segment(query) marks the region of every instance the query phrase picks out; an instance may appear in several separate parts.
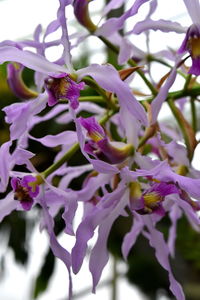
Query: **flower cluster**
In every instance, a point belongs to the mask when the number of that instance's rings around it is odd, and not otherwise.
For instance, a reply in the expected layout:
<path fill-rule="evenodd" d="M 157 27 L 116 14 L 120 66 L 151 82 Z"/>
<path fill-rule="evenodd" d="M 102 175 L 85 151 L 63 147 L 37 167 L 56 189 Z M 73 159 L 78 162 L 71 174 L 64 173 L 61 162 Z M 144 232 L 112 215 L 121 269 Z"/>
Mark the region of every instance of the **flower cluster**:
<path fill-rule="evenodd" d="M 109 258 L 107 243 L 112 226 L 119 216 L 128 214 L 132 221 L 132 227 L 123 239 L 121 250 L 125 260 L 140 234 L 144 236 L 155 250 L 155 256 L 162 267 L 168 272 L 170 289 L 177 300 L 185 300 L 183 289 L 174 276 L 170 263 L 170 257 L 175 255 L 176 229 L 178 219 L 184 214 L 195 231 L 199 231 L 200 189 L 200 172 L 191 164 L 197 144 L 197 135 L 198 131 L 196 109 L 200 87 L 197 77 L 200 73 L 200 0 L 183 0 L 193 23 L 189 28 L 182 27 L 179 23 L 165 20 L 152 21 L 151 17 L 157 8 L 157 0 L 135 0 L 127 11 L 125 1 L 110 0 L 101 13 L 103 17 L 123 5 L 124 10 L 120 16 L 102 19 L 98 26 L 92 20 L 89 10 L 89 0 L 59 0 L 57 19 L 52 21 L 43 34 L 39 26 L 35 31 L 33 40 L 27 40 L 16 43 L 8 40 L 0 43 L 0 63 L 7 63 L 7 80 L 10 88 L 17 98 L 17 102 L 3 108 L 6 123 L 10 124 L 10 139 L 0 146 L 0 193 L 9 193 L 0 200 L 0 221 L 15 210 L 30 211 L 36 204 L 41 210 L 41 227 L 46 229 L 50 238 L 50 246 L 54 255 L 64 261 L 69 274 L 69 299 L 72 299 L 72 283 L 71 272 L 78 273 L 86 255 L 89 241 L 98 228 L 98 237 L 90 253 L 89 268 L 92 275 L 94 292 Z M 101 40 L 117 57 L 118 65 L 106 64 L 92 64 L 79 69 L 74 68 L 71 52 L 72 48 L 81 46 L 90 34 Z M 144 32 L 149 43 L 150 30 L 158 30 L 165 32 L 173 31 L 186 36 L 179 48 L 171 50 L 167 49 L 155 54 L 147 53 L 132 44 L 130 36 Z M 33 155 L 29 145 L 30 140 L 57 151 L 52 165 L 41 171 L 34 164 Z M 60 209 L 64 209 L 62 216 L 65 223 L 65 234 L 74 236 L 74 245 L 71 251 L 65 249 L 58 241 L 54 231 L 55 217 Z M 83 32 L 72 36 L 68 32 L 66 12 L 71 5 L 74 10 L 75 19 L 84 27 Z M 54 134 L 41 132 L 41 138 L 34 136 L 34 128 L 46 120 L 61 125 L 62 130 Z M 144 21 L 136 23 L 130 31 L 125 32 L 125 21 L 138 14 L 143 5 L 149 8 L 149 12 Z M 46 49 L 62 45 L 63 51 L 58 61 L 50 62 L 46 57 Z M 164 105 L 169 105 L 177 127 L 174 123 L 159 121 L 158 116 Z M 169 69 L 157 81 L 152 78 L 152 67 L 154 60 Z M 172 221 L 167 241 L 157 227 L 158 222 L 167 217 Z M 34 86 L 27 86 L 22 75 L 24 68 L 30 68 L 34 73 Z M 149 90 L 148 94 L 138 91 L 134 83 L 133 76 L 139 76 Z M 184 89 L 168 92 L 179 75 L 185 80 Z M 80 205 L 84 207 L 83 215 L 76 230 L 73 225 Z M 47 42 L 46 38 L 55 32 L 59 27 L 62 33 L 58 40 Z M 72 181 L 82 175 L 84 178 L 79 189 L 73 187 Z M 183 112 L 191 104 L 191 123 L 185 116 Z M 193 60 L 190 69 L 184 65 L 189 56 Z M 71 167 L 70 162 L 71 157 L 76 157 L 76 164 Z M 21 171 L 20 166 L 25 166 L 27 172 Z M 118 32 L 123 28 L 124 37 Z"/>

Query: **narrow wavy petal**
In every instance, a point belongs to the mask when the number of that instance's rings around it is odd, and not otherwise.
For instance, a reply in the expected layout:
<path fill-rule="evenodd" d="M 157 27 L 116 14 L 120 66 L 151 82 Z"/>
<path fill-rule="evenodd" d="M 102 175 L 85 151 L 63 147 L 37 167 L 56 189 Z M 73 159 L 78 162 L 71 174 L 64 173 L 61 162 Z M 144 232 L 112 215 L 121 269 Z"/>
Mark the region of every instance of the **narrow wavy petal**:
<path fill-rule="evenodd" d="M 123 240 L 122 247 L 122 253 L 125 260 L 126 260 L 131 249 L 134 245 L 136 241 L 138 236 L 141 232 L 142 231 L 144 226 L 144 221 L 143 223 L 142 217 L 135 212 L 133 212 L 134 216 L 134 222 L 131 229 L 125 236 Z"/>
<path fill-rule="evenodd" d="M 95 33 L 98 35 L 106 36 L 107 37 L 111 35 L 115 32 L 119 30 L 123 27 L 124 23 L 128 18 L 133 16 L 136 15 L 139 9 L 145 2 L 150 1 L 148 0 L 136 0 L 131 8 L 118 18 L 112 18 L 105 22 Z"/>
<path fill-rule="evenodd" d="M 169 257 L 168 259 L 169 253 L 168 248 L 166 244 L 162 233 L 157 230 L 153 225 L 153 223 L 150 216 L 145 216 L 144 219 L 146 225 L 150 234 L 148 236 L 149 242 L 151 246 L 155 249 L 155 254 L 158 261 L 164 269 L 166 269 L 168 272 L 170 284 L 170 289 L 175 296 L 177 300 L 185 300 L 185 297 L 181 286 L 176 280 L 173 275 L 169 261 Z"/>
<path fill-rule="evenodd" d="M 149 19 L 148 19 L 145 21 L 139 22 L 136 24 L 131 32 L 135 34 L 139 34 L 148 30 L 160 30 L 164 32 L 170 32 L 172 31 L 178 33 L 186 33 L 187 29 L 187 27 L 183 27 L 182 25 L 177 22 L 175 22 L 164 20 L 161 19 L 156 21 Z"/>
<path fill-rule="evenodd" d="M 121 215 L 124 210 L 124 209 L 128 203 L 128 192 L 126 192 L 121 199 L 119 197 L 119 200 L 116 206 L 109 215 L 103 222 L 99 227 L 98 234 L 98 238 L 95 245 L 92 250 L 91 252 L 89 264 L 89 268 L 91 272 L 93 279 L 93 294 L 99 281 L 103 270 L 108 261 L 109 257 L 109 254 L 107 248 L 107 242 L 110 231 L 113 224 L 117 217 Z"/>
<path fill-rule="evenodd" d="M 176 64 L 175 66 L 172 70 L 164 85 L 165 86 L 162 86 L 158 94 L 153 101 L 151 105 L 152 111 L 152 119 L 151 123 L 153 124 L 156 122 L 158 114 L 159 114 L 161 108 L 164 101 L 166 100 L 169 90 L 173 84 L 176 78 L 177 73 L 177 69 Z"/>

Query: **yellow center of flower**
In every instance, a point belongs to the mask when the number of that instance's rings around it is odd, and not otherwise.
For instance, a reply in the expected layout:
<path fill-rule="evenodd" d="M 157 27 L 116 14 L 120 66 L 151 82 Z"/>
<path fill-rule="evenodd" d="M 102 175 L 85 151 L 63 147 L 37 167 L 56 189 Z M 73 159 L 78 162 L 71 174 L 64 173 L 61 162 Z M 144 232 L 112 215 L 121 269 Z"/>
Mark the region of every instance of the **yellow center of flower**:
<path fill-rule="evenodd" d="M 156 192 L 152 192 L 147 194 L 146 194 L 142 197 L 144 197 L 145 206 L 152 208 L 156 206 L 158 202 L 160 202 L 162 199 L 162 197 L 158 194 Z"/>
<path fill-rule="evenodd" d="M 59 84 L 59 91 L 61 95 L 65 96 L 70 84 L 69 83 L 65 77 L 63 78 L 61 78 Z"/>
<path fill-rule="evenodd" d="M 191 52 L 192 57 L 195 58 L 199 57 L 200 55 L 200 37 L 193 37 L 189 39 L 188 42 L 188 47 Z"/>
<path fill-rule="evenodd" d="M 105 137 L 99 133 L 100 132 L 94 131 L 90 133 L 89 136 L 94 142 L 97 142 L 103 139 Z"/>

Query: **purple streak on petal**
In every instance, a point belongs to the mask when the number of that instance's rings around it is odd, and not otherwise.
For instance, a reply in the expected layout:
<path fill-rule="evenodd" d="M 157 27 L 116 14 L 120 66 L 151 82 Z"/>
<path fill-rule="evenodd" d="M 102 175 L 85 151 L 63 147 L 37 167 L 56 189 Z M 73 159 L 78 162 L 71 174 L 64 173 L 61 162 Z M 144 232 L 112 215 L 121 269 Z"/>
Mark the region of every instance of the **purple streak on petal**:
<path fill-rule="evenodd" d="M 148 229 L 149 233 L 149 242 L 150 244 L 155 250 L 156 257 L 158 261 L 165 270 L 167 270 L 169 277 L 170 285 L 170 289 L 176 298 L 178 300 L 184 300 L 185 298 L 182 288 L 178 282 L 176 280 L 173 275 L 170 265 L 168 257 L 169 255 L 169 251 L 167 246 L 163 237 L 163 234 L 156 229 L 153 225 L 153 224 L 152 220 L 150 216 L 144 216 L 144 221 Z"/>
<path fill-rule="evenodd" d="M 173 84 L 176 78 L 177 72 L 177 63 L 172 70 L 164 85 L 161 88 L 158 94 L 153 101 L 151 105 L 152 111 L 152 123 L 153 125 L 156 121 L 162 105 L 165 100 L 166 100 L 169 90 Z"/>
<path fill-rule="evenodd" d="M 170 184 L 163 182 L 159 183 L 152 184 L 154 185 L 149 189 L 148 189 L 147 193 L 153 192 L 153 191 L 159 194 L 159 195 L 164 197 L 171 194 L 179 194 L 179 190 L 174 184 Z"/>
<path fill-rule="evenodd" d="M 176 236 L 177 222 L 180 217 L 181 217 L 182 213 L 180 209 L 177 205 L 178 204 L 174 204 L 171 209 L 169 215 L 171 222 L 172 223 L 170 227 L 168 239 L 168 246 L 170 254 L 173 258 L 175 255 L 175 246 Z"/>
<path fill-rule="evenodd" d="M 79 120 L 81 125 L 88 131 L 89 136 L 98 135 L 96 136 L 100 139 L 102 139 L 106 136 L 104 131 L 102 127 L 99 124 L 94 117 L 83 118 L 81 117 L 77 120 Z"/>
<path fill-rule="evenodd" d="M 93 77 L 102 88 L 106 90 L 111 92 L 116 93 L 117 96 L 119 100 L 121 106 L 125 106 L 130 112 L 133 116 L 144 124 L 146 125 L 147 123 L 147 119 L 145 111 L 141 104 L 139 103 L 131 92 L 131 91 L 128 85 L 120 79 L 118 72 L 110 65 L 106 65 L 106 66 L 94 64 L 78 71 L 77 72 L 80 78 L 84 77 L 85 75 L 89 75 Z M 109 79 L 112 78 L 112 80 Z"/>
<path fill-rule="evenodd" d="M 200 11 L 200 7 L 199 0 L 183 0 L 190 16 L 193 22 L 193 23 L 197 23 L 198 25 L 199 21 Z"/>
<path fill-rule="evenodd" d="M 126 260 L 131 249 L 135 243 L 139 234 L 140 234 L 143 229 L 144 225 L 144 223 L 141 216 L 134 212 L 133 211 L 134 217 L 134 222 L 130 231 L 125 236 L 123 240 L 122 247 L 122 253 L 125 260 Z"/>
<path fill-rule="evenodd" d="M 125 21 L 130 17 L 136 15 L 140 7 L 141 6 L 146 2 L 150 0 L 136 0 L 130 9 L 123 14 L 123 15 L 118 18 L 112 18 L 105 22 L 96 32 L 97 36 L 98 35 L 106 36 L 107 37 L 111 35 L 115 32 L 119 30 L 123 27 Z"/>
<path fill-rule="evenodd" d="M 160 30 L 164 32 L 170 32 L 172 31 L 178 33 L 186 33 L 187 29 L 186 27 L 182 27 L 178 22 L 175 22 L 163 20 L 162 19 L 157 21 L 151 20 L 152 19 L 147 19 L 147 20 L 140 22 L 139 22 L 136 24 L 131 32 L 135 34 L 139 34 L 142 32 L 149 30 Z"/>
<path fill-rule="evenodd" d="M 89 268 L 92 275 L 93 281 L 93 293 L 95 293 L 95 290 L 98 283 L 100 279 L 102 271 L 107 263 L 109 258 L 109 254 L 107 248 L 107 242 L 110 231 L 113 224 L 117 217 L 119 217 L 128 203 L 128 198 L 127 191 L 120 200 L 120 198 L 117 200 L 119 200 L 115 208 L 111 211 L 109 215 L 103 222 L 99 227 L 98 234 L 98 238 L 95 245 L 92 250 L 91 252 L 89 264 Z"/>
<path fill-rule="evenodd" d="M 12 61 L 20 63 L 25 66 L 31 69 L 48 75 L 52 73 L 59 72 L 67 72 L 66 68 L 50 62 L 47 59 L 42 56 L 26 50 L 21 50 L 14 47 L 6 46 L 0 48 L 0 62 L 1 64 L 8 61 Z"/>

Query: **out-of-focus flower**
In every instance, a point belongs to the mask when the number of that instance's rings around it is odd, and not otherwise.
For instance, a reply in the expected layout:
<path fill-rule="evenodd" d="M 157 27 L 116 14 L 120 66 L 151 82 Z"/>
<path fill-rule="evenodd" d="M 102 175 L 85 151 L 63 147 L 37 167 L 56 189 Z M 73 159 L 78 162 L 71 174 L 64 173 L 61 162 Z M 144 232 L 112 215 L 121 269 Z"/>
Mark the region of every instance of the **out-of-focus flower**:
<path fill-rule="evenodd" d="M 177 52 L 181 54 L 187 51 L 190 53 L 192 60 L 192 65 L 190 69 L 189 68 L 189 73 L 196 75 L 200 75 L 200 53 L 199 49 L 200 41 L 200 23 L 199 19 L 200 13 L 200 5 L 199 0 L 192 0 L 194 1 L 187 0 L 183 0 L 190 16 L 193 23 L 189 28 L 183 27 L 178 23 L 170 21 L 162 20 L 155 21 L 150 19 L 137 23 L 131 32 L 138 34 L 144 31 L 151 29 L 156 30 L 160 30 L 164 32 L 168 32 L 173 31 L 177 33 L 187 33 L 183 41 L 181 46 Z"/>

